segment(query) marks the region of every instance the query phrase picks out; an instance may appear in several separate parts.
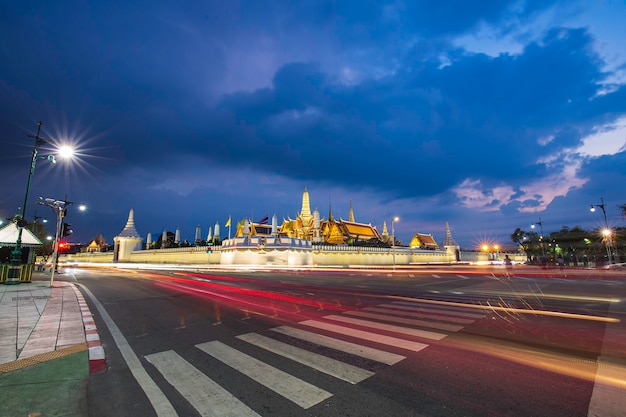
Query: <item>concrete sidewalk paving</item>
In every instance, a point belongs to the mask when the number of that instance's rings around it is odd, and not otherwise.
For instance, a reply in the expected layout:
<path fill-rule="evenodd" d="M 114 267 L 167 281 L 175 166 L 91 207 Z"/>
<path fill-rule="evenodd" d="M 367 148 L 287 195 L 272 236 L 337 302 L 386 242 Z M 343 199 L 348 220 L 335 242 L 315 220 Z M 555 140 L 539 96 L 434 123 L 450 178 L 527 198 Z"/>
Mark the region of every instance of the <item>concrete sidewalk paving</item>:
<path fill-rule="evenodd" d="M 86 415 L 86 389 L 89 372 L 98 372 L 105 368 L 104 353 L 89 309 L 76 285 L 56 279 L 51 288 L 48 273 L 34 273 L 33 282 L 14 285 L 0 284 L 0 399 L 0 416 L 45 416 L 56 415 L 73 416 Z"/>

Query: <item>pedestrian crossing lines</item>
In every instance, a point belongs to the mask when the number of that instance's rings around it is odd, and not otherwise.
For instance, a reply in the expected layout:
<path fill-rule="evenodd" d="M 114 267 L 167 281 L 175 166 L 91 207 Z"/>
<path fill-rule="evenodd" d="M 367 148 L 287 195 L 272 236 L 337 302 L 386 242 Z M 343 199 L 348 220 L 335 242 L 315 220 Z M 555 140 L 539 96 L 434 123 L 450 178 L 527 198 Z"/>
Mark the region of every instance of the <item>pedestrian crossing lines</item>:
<path fill-rule="evenodd" d="M 328 400 L 335 394 L 332 387 L 316 386 L 301 375 L 312 375 L 293 371 L 303 367 L 316 371 L 348 384 L 356 385 L 375 375 L 373 371 L 339 360 L 306 349 L 307 344 L 320 346 L 352 356 L 366 359 L 387 366 L 393 366 L 406 359 L 408 354 L 419 352 L 429 346 L 429 342 L 443 339 L 449 334 L 461 330 L 462 326 L 484 316 L 461 308 L 435 308 L 427 304 L 398 301 L 361 309 L 323 316 L 317 320 L 304 320 L 292 326 L 282 326 L 271 328 L 269 334 L 247 333 L 235 337 L 246 344 L 215 340 L 195 345 L 196 349 L 227 366 L 227 368 L 242 375 L 303 409 L 309 409 Z M 218 383 L 225 375 L 207 375 L 172 349 L 148 355 L 144 357 L 183 398 L 202 416 L 259 416 L 259 410 L 253 410 L 244 400 L 249 396 L 230 392 Z M 288 360 L 273 364 L 277 358 L 264 356 L 264 361 L 256 358 L 261 351 L 244 348 L 247 346 L 259 348 Z M 298 341 L 307 342 L 304 348 L 295 346 Z M 282 334 L 280 342 L 269 336 Z M 290 370 L 299 377 L 291 375 Z"/>
<path fill-rule="evenodd" d="M 250 333 L 237 337 L 240 339 L 310 367 L 350 383 L 355 384 L 375 374 L 374 373 L 321 355 L 299 348 L 275 340 L 255 333 Z"/>

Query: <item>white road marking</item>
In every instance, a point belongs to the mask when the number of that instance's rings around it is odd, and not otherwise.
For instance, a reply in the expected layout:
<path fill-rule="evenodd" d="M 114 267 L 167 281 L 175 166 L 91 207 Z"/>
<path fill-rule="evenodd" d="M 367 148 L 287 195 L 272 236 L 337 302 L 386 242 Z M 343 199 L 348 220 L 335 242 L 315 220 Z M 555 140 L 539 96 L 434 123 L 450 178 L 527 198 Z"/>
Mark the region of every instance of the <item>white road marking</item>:
<path fill-rule="evenodd" d="M 109 330 L 120 352 L 133 376 L 137 381 L 148 398 L 154 409 L 157 416 L 161 417 L 178 416 L 172 405 L 164 394 L 146 372 L 143 366 L 123 335 L 104 307 L 83 284 L 81 287 L 92 301 Z"/>
<path fill-rule="evenodd" d="M 407 357 L 400 355 L 337 339 L 311 332 L 286 326 L 273 328 L 272 330 L 282 334 L 322 346 L 326 347 L 364 358 L 372 360 L 389 365 L 396 364 Z"/>
<path fill-rule="evenodd" d="M 450 315 L 480 319 L 485 317 L 485 315 L 481 313 L 472 313 L 468 311 L 474 311 L 476 310 L 471 310 L 467 307 L 442 306 L 434 305 L 429 305 L 429 307 L 423 307 L 419 305 L 419 301 L 415 302 L 406 302 L 398 301 L 396 302 L 392 302 L 390 306 L 392 306 L 395 308 L 403 308 L 412 309 L 416 310 L 423 311 L 435 312 L 439 314 Z M 387 304 L 383 304 L 380 306 L 388 306 Z"/>
<path fill-rule="evenodd" d="M 324 316 L 325 319 L 334 320 L 376 329 L 383 330 L 414 336 L 436 340 L 442 340 L 447 335 L 439 333 L 416 329 L 409 328 L 370 321 L 335 315 Z"/>
<path fill-rule="evenodd" d="M 400 315 L 408 317 L 414 317 L 432 319 L 451 322 L 461 324 L 470 324 L 475 322 L 475 320 L 467 318 L 462 318 L 437 314 L 430 313 L 426 313 L 419 311 L 415 312 L 401 309 L 390 308 L 370 307 L 366 307 L 361 310 L 391 314 Z"/>
<path fill-rule="evenodd" d="M 624 365 L 619 363 L 615 362 L 613 354 L 605 349 L 605 344 L 607 340 L 616 339 L 622 336 L 624 331 L 623 322 L 608 323 L 605 330 L 601 354 L 597 360 L 598 365 L 592 393 L 589 404 L 588 417 L 594 417 L 598 416 L 609 417 L 619 417 L 623 416 L 626 409 L 626 371 Z M 623 306 L 619 303 L 611 303 L 608 312 L 611 316 L 615 316 L 623 312 Z"/>
<path fill-rule="evenodd" d="M 302 408 L 307 409 L 331 397 L 333 394 L 328 392 L 254 358 L 224 344 L 218 341 L 213 341 L 196 345 L 196 347 L 261 384 L 302 407 Z"/>
<path fill-rule="evenodd" d="M 155 366 L 164 377 L 198 412 L 203 417 L 259 417 L 259 415 L 211 379 L 173 351 L 169 350 L 145 356 L 148 361 Z"/>
<path fill-rule="evenodd" d="M 432 328 L 445 331 L 456 332 L 464 328 L 461 326 L 451 324 L 434 322 L 419 320 L 408 318 L 382 314 L 370 313 L 363 311 L 346 311 L 344 314 L 373 319 L 398 323 Z"/>
<path fill-rule="evenodd" d="M 325 330 L 353 337 L 401 348 L 417 352 L 421 351 L 429 345 L 420 343 L 383 335 L 350 328 L 348 327 L 312 320 L 308 320 L 298 323 L 300 324 Z"/>
<path fill-rule="evenodd" d="M 255 333 L 248 333 L 237 337 L 242 340 L 315 369 L 324 373 L 353 384 L 360 382 L 375 374 L 374 373 L 319 354 L 295 347 Z"/>

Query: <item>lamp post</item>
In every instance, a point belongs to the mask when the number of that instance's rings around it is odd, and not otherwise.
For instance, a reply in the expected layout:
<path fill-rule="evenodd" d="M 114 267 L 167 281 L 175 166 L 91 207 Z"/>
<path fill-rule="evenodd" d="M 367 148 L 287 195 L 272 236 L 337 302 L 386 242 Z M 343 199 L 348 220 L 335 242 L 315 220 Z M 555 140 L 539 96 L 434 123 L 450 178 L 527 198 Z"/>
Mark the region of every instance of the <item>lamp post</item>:
<path fill-rule="evenodd" d="M 392 219 L 392 255 L 393 269 L 395 269 L 395 223 L 400 220 L 399 219 L 397 216 Z"/>
<path fill-rule="evenodd" d="M 531 228 L 535 229 L 535 225 L 539 225 L 540 229 L 540 244 L 542 252 L 542 257 L 545 258 L 545 251 L 543 243 L 543 231 L 541 218 L 539 216 L 539 221 L 535 223 L 531 223 Z"/>
<path fill-rule="evenodd" d="M 56 160 L 54 155 L 50 155 L 43 157 L 38 157 L 38 151 L 41 146 L 50 143 L 40 136 L 42 122 L 39 120 L 37 133 L 35 136 L 27 135 L 35 139 L 35 144 L 32 153 L 31 162 L 26 189 L 24 200 L 21 210 L 15 217 L 15 221 L 17 225 L 18 232 L 15 247 L 11 254 L 11 261 L 6 284 L 20 284 L 19 280 L 21 272 L 22 250 L 22 236 L 23 228 L 27 226 L 26 215 L 26 210 L 31 183 L 35 168 L 37 159 L 45 159 L 54 164 Z"/>
<path fill-rule="evenodd" d="M 596 207 L 600 208 L 603 213 L 605 225 L 605 229 L 602 232 L 605 238 L 606 243 L 606 247 L 609 265 L 612 263 L 612 255 L 611 251 L 612 243 L 612 233 L 609 227 L 606 213 L 605 204 L 601 196 L 601 204 L 596 205 L 592 204 L 590 206 L 590 211 L 595 212 Z"/>
<path fill-rule="evenodd" d="M 65 200 L 57 200 L 50 198 L 45 198 L 39 197 L 38 204 L 45 205 L 51 208 L 55 212 L 56 218 L 56 230 L 54 242 L 53 259 L 54 264 L 52 269 L 50 282 L 50 286 L 53 286 L 54 276 L 58 271 L 59 244 L 62 232 L 63 223 L 63 219 L 66 215 L 68 206 L 76 203 Z M 84 204 L 80 204 L 79 208 L 82 212 L 86 208 Z"/>

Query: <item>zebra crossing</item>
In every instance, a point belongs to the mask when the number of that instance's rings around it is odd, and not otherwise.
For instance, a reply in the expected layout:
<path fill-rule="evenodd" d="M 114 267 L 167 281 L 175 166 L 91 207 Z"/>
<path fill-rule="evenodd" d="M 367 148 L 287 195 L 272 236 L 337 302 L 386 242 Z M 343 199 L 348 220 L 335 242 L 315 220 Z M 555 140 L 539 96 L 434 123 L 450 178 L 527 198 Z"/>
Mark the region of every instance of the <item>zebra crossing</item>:
<path fill-rule="evenodd" d="M 436 306 L 417 302 L 393 301 L 378 305 L 301 321 L 292 326 L 282 326 L 271 328 L 269 334 L 280 335 L 279 340 L 255 332 L 238 335 L 233 342 L 212 340 L 193 346 L 196 350 L 226 366 L 229 370 L 258 384 L 305 410 L 321 403 L 336 395 L 327 387 L 320 387 L 298 375 L 292 375 L 277 364 L 255 358 L 251 352 L 265 351 L 286 359 L 296 367 L 300 366 L 319 372 L 340 382 L 356 385 L 373 376 L 375 372 L 297 346 L 304 342 L 375 362 L 382 366 L 392 366 L 428 347 L 429 343 L 440 340 L 485 316 L 481 313 L 465 308 L 449 306 Z M 219 376 L 211 378 L 174 350 L 167 350 L 145 356 L 146 361 L 202 416 L 260 416 L 257 412 L 245 403 L 245 396 L 238 396 L 220 385 Z M 241 342 L 254 348 L 249 350 L 241 349 Z"/>

